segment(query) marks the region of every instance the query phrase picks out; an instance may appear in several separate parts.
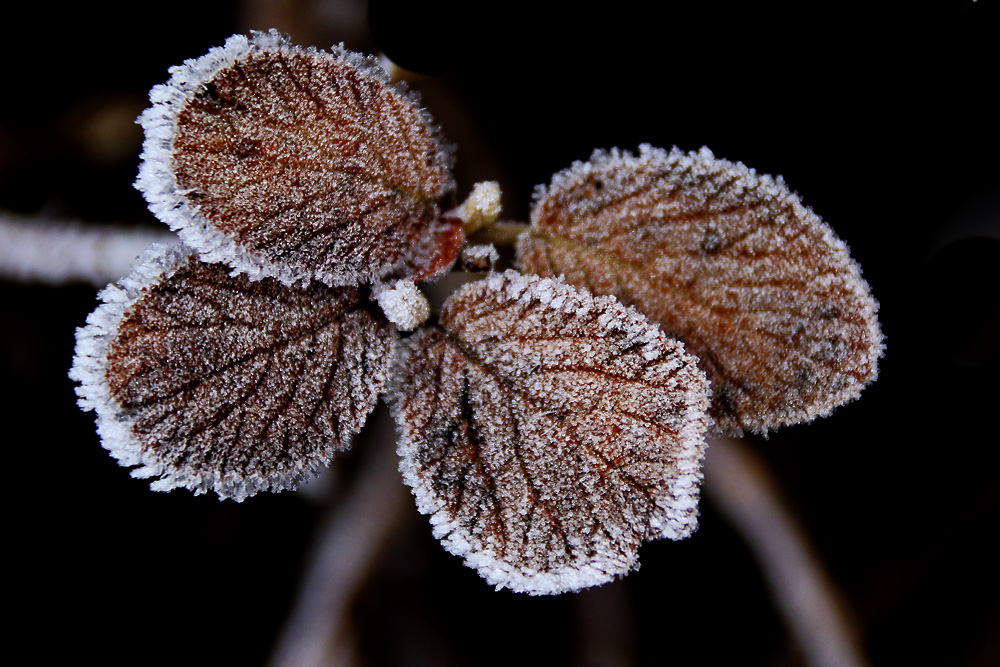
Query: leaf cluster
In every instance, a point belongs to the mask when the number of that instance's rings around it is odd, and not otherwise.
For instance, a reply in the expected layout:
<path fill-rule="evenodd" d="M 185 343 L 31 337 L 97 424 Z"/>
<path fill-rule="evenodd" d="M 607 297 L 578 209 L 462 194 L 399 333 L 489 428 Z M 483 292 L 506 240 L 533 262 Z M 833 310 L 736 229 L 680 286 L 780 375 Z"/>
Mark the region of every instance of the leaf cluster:
<path fill-rule="evenodd" d="M 96 410 L 103 446 L 158 491 L 181 487 L 241 500 L 259 491 L 295 488 L 349 445 L 382 395 L 389 402 L 400 433 L 401 472 L 442 543 L 496 586 L 537 594 L 560 593 L 602 583 L 637 567 L 637 546 L 646 539 L 687 537 L 695 528 L 706 433 L 761 431 L 822 416 L 852 398 L 875 376 L 882 345 L 874 301 L 845 245 L 778 180 L 702 151 L 691 154 L 642 146 L 639 152 L 602 151 L 560 173 L 536 194 L 531 223 L 516 240 L 516 271 L 495 271 L 496 250 L 476 242 L 498 215 L 499 191 L 479 185 L 464 205 L 455 205 L 451 151 L 413 93 L 392 82 L 374 60 L 337 48 L 327 52 L 296 47 L 275 31 L 232 37 L 223 46 L 171 70 L 171 79 L 151 92 L 152 107 L 139 118 L 147 135 L 138 183 L 154 214 L 179 234 L 182 245 L 150 249 L 127 278 L 102 292 L 102 303 L 79 331 L 73 369 L 82 408 Z M 489 273 L 455 292 L 435 315 L 417 285 L 449 271 L 462 251 Z"/>

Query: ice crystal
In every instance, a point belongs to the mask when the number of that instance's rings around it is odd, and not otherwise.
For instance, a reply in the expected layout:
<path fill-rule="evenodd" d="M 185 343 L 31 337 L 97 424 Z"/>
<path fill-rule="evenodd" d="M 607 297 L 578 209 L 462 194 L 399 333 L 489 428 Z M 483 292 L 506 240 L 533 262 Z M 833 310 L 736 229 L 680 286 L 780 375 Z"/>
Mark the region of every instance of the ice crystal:
<path fill-rule="evenodd" d="M 373 289 L 373 295 L 387 318 L 402 331 L 410 331 L 425 323 L 430 315 L 430 307 L 429 303 L 417 286 L 410 280 L 402 280 L 386 285 L 376 285 Z"/>
<path fill-rule="evenodd" d="M 761 431 L 822 416 L 853 398 L 874 378 L 883 343 L 876 315 L 877 305 L 844 243 L 778 179 L 760 175 L 740 164 L 717 159 L 706 149 L 691 154 L 642 146 L 638 157 L 621 151 L 596 152 L 589 162 L 575 164 L 537 192 L 530 232 L 520 239 L 516 253 L 523 270 L 541 275 L 564 275 L 567 281 L 633 305 L 685 343 L 699 359 L 713 386 L 712 415 L 721 431 Z"/>
<path fill-rule="evenodd" d="M 154 246 L 139 262 L 131 275 L 102 293 L 103 304 L 88 319 L 88 325 L 79 331 L 72 377 L 80 383 L 81 406 L 96 410 L 102 442 L 124 466 L 140 466 L 132 475 L 159 478 L 151 486 L 159 491 L 183 486 L 198 493 L 210 491 L 240 500 L 258 491 L 293 488 L 331 460 L 334 452 L 345 448 L 364 423 L 384 386 L 396 336 L 381 314 L 367 306 L 356 288 L 332 288 L 316 283 L 304 289 L 291 288 L 271 279 L 252 282 L 242 275 L 231 276 L 229 266 L 202 263 L 188 247 Z"/>
<path fill-rule="evenodd" d="M 420 511 L 431 515 L 435 535 L 494 585 L 534 594 L 558 593 L 606 582 L 637 567 L 637 547 L 645 539 L 686 537 L 696 526 L 698 487 L 707 421 L 706 379 L 690 355 L 637 312 L 608 297 L 596 297 L 561 282 L 507 272 L 464 287 L 445 303 L 438 326 L 425 328 L 405 342 L 394 375 L 391 404 L 402 434 L 399 446 L 404 478 L 414 491 Z"/>
<path fill-rule="evenodd" d="M 146 136 L 138 185 L 150 203 L 152 210 L 208 261 L 224 261 L 253 277 L 274 276 L 286 283 L 317 278 L 331 285 L 356 285 L 389 276 L 408 263 L 422 269 L 424 262 L 412 252 L 423 249 L 430 229 L 438 224 L 438 203 L 452 188 L 449 151 L 442 147 L 428 116 L 420 110 L 411 94 L 391 83 L 376 61 L 335 47 L 331 52 L 298 48 L 273 31 L 229 38 L 225 45 L 173 69 L 171 79 L 151 92 L 152 107 L 140 117 Z"/>

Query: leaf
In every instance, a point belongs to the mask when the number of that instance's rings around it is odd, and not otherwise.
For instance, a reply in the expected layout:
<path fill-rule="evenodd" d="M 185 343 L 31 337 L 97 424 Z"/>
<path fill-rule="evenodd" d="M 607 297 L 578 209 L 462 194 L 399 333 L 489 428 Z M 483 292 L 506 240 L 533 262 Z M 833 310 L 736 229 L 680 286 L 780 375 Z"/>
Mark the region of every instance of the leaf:
<path fill-rule="evenodd" d="M 224 46 L 174 69 L 168 82 L 151 90 L 152 105 L 139 119 L 146 133 L 138 185 L 154 213 L 209 262 L 225 262 L 254 278 L 272 276 L 288 284 L 315 278 L 331 285 L 356 285 L 390 277 L 421 276 L 449 268 L 459 248 L 443 259 L 434 240 L 454 238 L 454 222 L 440 222 L 438 202 L 452 189 L 450 149 L 443 147 L 428 115 L 419 108 L 413 95 L 393 84 L 375 60 L 335 47 L 331 53 L 296 47 L 275 31 L 230 37 Z"/>
<path fill-rule="evenodd" d="M 762 433 L 777 426 L 811 420 L 856 397 L 875 376 L 883 345 L 874 300 L 845 244 L 778 179 L 760 175 L 740 164 L 715 159 L 707 149 L 691 154 L 642 146 L 638 158 L 626 152 L 596 152 L 589 163 L 579 163 L 555 176 L 550 186 L 537 191 L 530 231 L 519 239 L 516 256 L 523 270 L 546 276 L 563 275 L 567 282 L 613 297 L 642 311 L 666 331 L 682 340 L 711 380 L 713 399 L 710 412 L 719 430 L 732 433 L 748 430 Z"/>
<path fill-rule="evenodd" d="M 376 309 L 369 309 L 355 288 L 330 288 L 315 282 L 306 289 L 291 288 L 271 279 L 253 282 L 222 265 L 202 263 L 188 247 L 153 246 L 127 279 L 101 293 L 104 301 L 77 333 L 76 354 L 70 376 L 79 382 L 80 407 L 96 410 L 102 443 L 124 466 L 140 466 L 132 476 L 161 478 L 151 484 L 156 491 L 184 487 L 199 493 L 210 491 L 240 500 L 261 490 L 286 490 L 309 478 L 339 450 L 345 449 L 365 422 L 385 384 L 396 334 Z"/>
<path fill-rule="evenodd" d="M 553 594 L 601 584 L 636 567 L 639 542 L 662 537 L 683 538 L 695 529 L 706 423 L 706 381 L 693 358 L 637 312 L 608 297 L 596 298 L 563 282 L 506 272 L 463 287 L 446 301 L 438 327 L 426 327 L 404 342 L 389 397 L 400 432 L 401 469 L 422 513 L 430 514 L 435 536 L 492 584 L 534 594 Z"/>

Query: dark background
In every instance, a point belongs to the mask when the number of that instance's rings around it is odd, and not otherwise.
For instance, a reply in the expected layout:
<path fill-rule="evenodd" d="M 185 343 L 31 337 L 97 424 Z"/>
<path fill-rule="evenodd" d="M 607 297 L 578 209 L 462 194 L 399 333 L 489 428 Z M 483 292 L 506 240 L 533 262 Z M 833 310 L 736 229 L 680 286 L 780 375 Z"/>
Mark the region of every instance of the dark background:
<path fill-rule="evenodd" d="M 600 6 L 489 3 L 444 9 L 426 2 L 371 4 L 177 1 L 159 13 L 120 12 L 89 2 L 2 14 L 3 103 L 0 107 L 0 210 L 98 223 L 157 224 L 132 186 L 142 134 L 132 122 L 169 66 L 202 54 L 234 32 L 274 26 L 300 43 L 384 52 L 404 68 L 457 151 L 460 196 L 477 180 L 501 181 L 506 218 L 527 220 L 533 187 L 597 147 L 709 147 L 719 156 L 783 177 L 847 241 L 878 301 L 887 347 L 879 378 L 857 401 L 810 425 L 790 427 L 754 444 L 775 472 L 847 603 L 874 664 L 1000 665 L 1000 551 L 991 543 L 1000 525 L 1000 455 L 995 422 L 1000 331 L 1000 142 L 995 95 L 999 65 L 997 4 L 987 0 L 899 6 L 822 2 L 790 7 L 745 3 L 660 4 L 654 14 L 625 1 Z M 101 451 L 91 415 L 78 411 L 68 377 L 74 331 L 96 305 L 93 286 L 51 287 L 0 282 L 0 386 L 2 390 L 6 573 L 9 650 L 25 648 L 42 663 L 89 657 L 106 664 L 262 664 L 286 615 L 320 507 L 297 493 L 255 497 L 239 505 L 181 492 L 154 494 Z M 354 612 L 361 652 L 371 665 L 491 665 L 523 660 L 560 664 L 580 662 L 579 596 L 537 599 L 492 589 L 433 541 L 426 520 L 413 509 L 374 570 Z M 767 594 L 759 569 L 727 521 L 705 502 L 700 531 L 684 543 L 650 543 L 641 548 L 642 570 L 619 583 L 635 624 L 628 646 L 636 664 L 803 664 Z M 357 451 L 344 459 L 345 478 L 357 462 Z"/>

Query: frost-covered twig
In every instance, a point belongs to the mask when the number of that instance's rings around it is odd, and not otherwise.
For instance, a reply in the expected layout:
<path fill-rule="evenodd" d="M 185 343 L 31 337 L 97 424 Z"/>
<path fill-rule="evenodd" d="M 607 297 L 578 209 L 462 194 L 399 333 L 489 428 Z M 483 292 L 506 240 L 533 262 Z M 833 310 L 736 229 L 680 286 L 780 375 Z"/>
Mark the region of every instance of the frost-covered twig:
<path fill-rule="evenodd" d="M 391 420 L 384 413 L 381 419 L 372 419 L 378 430 L 367 437 L 368 454 L 347 497 L 330 509 L 318 528 L 309 563 L 301 580 L 297 600 L 275 649 L 271 662 L 272 667 L 330 667 L 353 664 L 354 657 L 349 638 L 347 614 L 351 603 L 363 585 L 385 542 L 395 530 L 410 505 L 398 471 L 398 460 L 393 445 L 395 435 Z"/>
<path fill-rule="evenodd" d="M 763 461 L 741 440 L 730 438 L 715 438 L 710 441 L 705 466 L 705 490 L 708 497 L 722 512 L 744 539 L 755 556 L 780 610 L 805 653 L 809 664 L 815 667 L 849 667 L 867 665 L 859 641 L 843 611 L 843 604 L 800 528 L 782 500 L 776 484 Z"/>
<path fill-rule="evenodd" d="M 172 243 L 178 240 L 172 233 L 137 230 L 113 226 L 87 226 L 72 222 L 58 222 L 15 216 L 0 211 L 0 279 L 58 285 L 73 282 L 83 282 L 101 286 L 120 278 L 128 273 L 135 259 L 153 243 Z"/>

